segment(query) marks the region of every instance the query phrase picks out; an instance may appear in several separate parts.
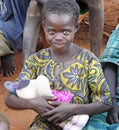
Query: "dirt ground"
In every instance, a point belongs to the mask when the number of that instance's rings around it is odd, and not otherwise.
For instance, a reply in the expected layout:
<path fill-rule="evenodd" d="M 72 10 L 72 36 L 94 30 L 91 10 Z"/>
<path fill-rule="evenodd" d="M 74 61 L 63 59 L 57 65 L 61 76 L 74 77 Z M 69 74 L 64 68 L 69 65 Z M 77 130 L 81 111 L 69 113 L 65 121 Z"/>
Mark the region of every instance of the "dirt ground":
<path fill-rule="evenodd" d="M 35 117 L 36 113 L 30 110 L 27 110 L 17 111 L 9 109 L 6 105 L 5 107 L 4 100 L 7 93 L 7 89 L 6 91 L 4 87 L 3 88 L 3 83 L 8 80 L 11 81 L 13 81 L 18 75 L 20 71 L 21 67 L 21 58 L 22 60 L 21 52 L 18 52 L 16 55 L 16 61 L 17 71 L 13 76 L 9 77 L 0 77 L 0 100 L 0 111 L 5 114 L 8 118 L 10 122 L 11 126 L 11 130 L 26 130 L 30 123 L 33 119 Z M 119 0 L 104 0 L 105 2 L 105 18 L 104 33 L 102 46 L 101 53 L 105 47 L 106 44 L 110 34 L 111 34 L 112 31 L 116 26 L 119 21 Z M 77 32 L 75 39 L 75 42 L 78 43 L 78 40 L 81 39 L 82 43 L 81 41 L 80 46 L 87 48 L 89 48 L 89 27 L 86 23 L 88 22 L 88 14 L 87 14 L 84 19 L 81 23 L 80 28 L 81 33 Z"/>

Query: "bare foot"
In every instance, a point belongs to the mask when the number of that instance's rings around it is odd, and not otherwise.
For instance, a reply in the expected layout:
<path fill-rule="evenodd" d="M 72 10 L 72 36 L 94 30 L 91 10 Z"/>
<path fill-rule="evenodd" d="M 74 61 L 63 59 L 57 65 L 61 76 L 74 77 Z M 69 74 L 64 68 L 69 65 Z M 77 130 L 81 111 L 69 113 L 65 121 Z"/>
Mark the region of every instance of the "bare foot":
<path fill-rule="evenodd" d="M 10 76 L 14 74 L 16 70 L 15 63 L 15 59 L 14 54 L 11 54 L 3 56 L 1 58 L 1 63 L 2 75 L 5 76 Z"/>

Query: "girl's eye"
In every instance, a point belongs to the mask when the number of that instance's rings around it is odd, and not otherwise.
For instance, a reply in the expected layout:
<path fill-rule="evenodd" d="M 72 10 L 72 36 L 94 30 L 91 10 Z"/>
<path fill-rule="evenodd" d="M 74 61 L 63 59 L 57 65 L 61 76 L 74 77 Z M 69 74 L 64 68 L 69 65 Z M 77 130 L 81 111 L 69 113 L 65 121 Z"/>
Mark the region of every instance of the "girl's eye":
<path fill-rule="evenodd" d="M 68 35 L 70 32 L 67 30 L 63 31 L 64 36 L 65 35 Z"/>
<path fill-rule="evenodd" d="M 55 33 L 55 31 L 54 30 L 50 30 L 48 31 L 50 35 L 54 35 Z"/>

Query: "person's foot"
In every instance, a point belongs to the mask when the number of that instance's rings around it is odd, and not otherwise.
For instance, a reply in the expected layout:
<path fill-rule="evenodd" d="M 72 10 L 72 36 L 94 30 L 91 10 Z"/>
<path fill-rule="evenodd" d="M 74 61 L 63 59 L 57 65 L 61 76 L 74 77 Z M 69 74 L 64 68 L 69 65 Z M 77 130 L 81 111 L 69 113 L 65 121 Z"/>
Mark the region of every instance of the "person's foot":
<path fill-rule="evenodd" d="M 10 76 L 14 74 L 16 70 L 15 62 L 15 58 L 14 54 L 11 54 L 3 56 L 1 58 L 1 63 L 2 75 L 5 76 Z"/>

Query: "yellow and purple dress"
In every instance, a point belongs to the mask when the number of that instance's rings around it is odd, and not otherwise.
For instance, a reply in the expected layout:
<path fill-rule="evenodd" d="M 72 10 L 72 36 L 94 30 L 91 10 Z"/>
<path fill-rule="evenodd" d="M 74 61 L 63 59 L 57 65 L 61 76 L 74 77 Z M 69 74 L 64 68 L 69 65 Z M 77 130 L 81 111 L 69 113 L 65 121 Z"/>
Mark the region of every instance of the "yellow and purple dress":
<path fill-rule="evenodd" d="M 70 92 L 74 94 L 74 96 L 71 102 L 74 103 L 80 104 L 84 104 L 97 101 L 106 104 L 111 105 L 110 92 L 109 86 L 108 86 L 106 81 L 105 80 L 101 66 L 99 61 L 97 57 L 95 57 L 93 53 L 92 53 L 86 49 L 83 49 L 79 48 L 79 52 L 78 50 L 75 54 L 75 58 L 68 59 L 64 62 L 58 63 L 51 55 L 50 48 L 46 48 L 48 49 L 43 49 L 36 53 L 30 56 L 25 62 L 24 67 L 21 72 L 19 76 L 19 79 L 24 77 L 27 78 L 33 79 L 37 77 L 39 75 L 44 75 L 49 79 L 50 83 L 51 89 L 55 89 L 61 91 L 66 91 Z M 63 129 L 57 126 L 55 126 L 44 119 L 39 115 L 35 118 L 35 119 L 31 126 L 32 127 L 28 129 L 31 130 L 37 130 L 35 129 L 42 130 L 58 130 Z"/>

